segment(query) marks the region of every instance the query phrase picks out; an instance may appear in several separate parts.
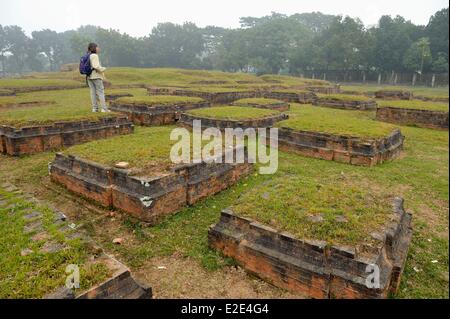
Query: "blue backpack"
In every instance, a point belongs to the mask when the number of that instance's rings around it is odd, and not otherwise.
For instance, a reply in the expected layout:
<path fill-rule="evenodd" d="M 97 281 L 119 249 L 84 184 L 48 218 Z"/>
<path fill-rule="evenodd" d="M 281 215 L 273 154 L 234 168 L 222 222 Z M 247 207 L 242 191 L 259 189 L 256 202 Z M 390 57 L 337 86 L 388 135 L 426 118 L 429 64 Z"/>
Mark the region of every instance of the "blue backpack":
<path fill-rule="evenodd" d="M 79 66 L 79 70 L 81 74 L 88 76 L 90 76 L 93 70 L 90 63 L 90 54 L 92 53 L 87 53 L 81 57 Z"/>

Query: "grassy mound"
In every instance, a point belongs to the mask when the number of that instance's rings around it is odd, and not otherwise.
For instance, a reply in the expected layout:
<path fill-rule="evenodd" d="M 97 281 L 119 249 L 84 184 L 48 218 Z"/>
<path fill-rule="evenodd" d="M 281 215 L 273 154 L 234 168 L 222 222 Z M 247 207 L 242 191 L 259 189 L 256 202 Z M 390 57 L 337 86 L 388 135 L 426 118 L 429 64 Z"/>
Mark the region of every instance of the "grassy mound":
<path fill-rule="evenodd" d="M 149 95 L 151 96 L 124 97 L 117 99 L 117 102 L 126 104 L 149 105 L 149 106 L 154 105 L 176 104 L 179 103 L 199 103 L 204 101 L 203 99 L 195 97 L 180 96 L 158 95 Z"/>
<path fill-rule="evenodd" d="M 379 107 L 388 107 L 405 108 L 425 110 L 435 111 L 439 111 L 448 112 L 449 110 L 449 103 L 434 102 L 430 101 L 410 100 L 378 100 L 377 103 Z"/>
<path fill-rule="evenodd" d="M 52 91 L 44 91 L 20 94 L 13 97 L 0 97 L 0 124 L 20 127 L 34 125 L 50 124 L 57 121 L 82 120 L 94 120 L 106 116 L 111 116 L 111 113 L 92 113 L 92 110 L 89 89 L 56 90 Z M 33 101 L 52 101 L 47 105 L 36 106 L 10 109 L 8 105 L 12 103 L 27 102 Z M 145 89 L 132 89 L 126 91 L 136 96 L 147 94 Z M 115 90 L 107 90 L 107 94 L 115 93 Z"/>
<path fill-rule="evenodd" d="M 66 79 L 50 79 L 20 78 L 15 79 L 0 79 L 0 88 L 9 88 L 13 89 L 18 88 L 41 87 L 78 87 L 83 84 L 81 81 Z"/>
<path fill-rule="evenodd" d="M 124 161 L 129 163 L 131 169 L 144 170 L 148 172 L 156 169 L 160 170 L 171 166 L 170 157 L 170 150 L 172 146 L 177 141 L 170 141 L 170 134 L 174 126 L 163 126 L 159 127 L 135 127 L 135 134 L 117 136 L 104 140 L 98 140 L 87 143 L 74 146 L 65 151 L 66 154 L 76 155 L 82 158 L 106 165 L 113 166 L 118 162 Z"/>
<path fill-rule="evenodd" d="M 420 87 L 398 86 L 389 86 L 367 85 L 345 85 L 341 86 L 341 91 L 350 91 L 362 93 L 367 93 L 372 94 L 377 91 L 381 90 L 388 91 L 398 91 L 400 90 L 413 92 L 414 96 L 421 96 L 431 98 L 441 98 L 449 96 L 449 91 L 448 87 L 439 87 L 435 88 L 425 87 Z"/>
<path fill-rule="evenodd" d="M 330 243 L 355 244 L 370 240 L 370 233 L 378 231 L 389 219 L 393 197 L 387 193 L 376 192 L 365 185 L 363 186 L 354 181 L 350 182 L 341 177 L 340 183 L 323 183 L 314 178 L 310 178 L 300 175 L 281 172 L 277 177 L 254 187 L 241 195 L 232 208 L 237 214 L 254 219 L 281 231 L 286 231 L 301 239 L 317 239 L 324 240 Z"/>
<path fill-rule="evenodd" d="M 208 118 L 228 120 L 238 120 L 253 119 L 267 117 L 273 115 L 279 114 L 279 112 L 273 110 L 239 106 L 218 106 L 208 108 L 196 109 L 188 111 L 188 113 L 196 116 Z"/>
<path fill-rule="evenodd" d="M 359 101 L 363 102 L 371 100 L 370 99 L 370 98 L 363 95 L 359 95 L 341 94 L 318 94 L 318 97 L 321 99 L 325 99 L 343 101 Z"/>
<path fill-rule="evenodd" d="M 284 102 L 276 99 L 264 98 L 247 98 L 243 99 L 240 99 L 234 102 L 233 103 L 233 104 L 238 105 L 244 105 L 242 106 L 249 105 L 256 105 L 254 104 L 261 105 L 271 105 L 275 104 L 286 103 Z"/>
<path fill-rule="evenodd" d="M 277 127 L 286 127 L 298 130 L 303 130 L 321 132 L 340 135 L 346 135 L 359 137 L 374 138 L 387 136 L 395 129 L 395 125 L 376 121 L 371 118 L 372 114 L 365 113 L 367 112 L 342 110 L 318 107 L 314 107 L 309 105 L 305 105 L 291 104 L 291 108 L 288 113 L 290 118 L 286 120 L 277 123 Z"/>

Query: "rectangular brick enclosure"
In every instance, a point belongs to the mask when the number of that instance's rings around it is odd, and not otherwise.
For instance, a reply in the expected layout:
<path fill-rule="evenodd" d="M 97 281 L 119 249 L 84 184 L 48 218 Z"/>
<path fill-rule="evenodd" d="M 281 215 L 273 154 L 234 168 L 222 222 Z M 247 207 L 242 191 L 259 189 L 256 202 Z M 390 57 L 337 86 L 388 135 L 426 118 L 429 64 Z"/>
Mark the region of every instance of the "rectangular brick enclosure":
<path fill-rule="evenodd" d="M 315 100 L 312 104 L 318 106 L 328 107 L 332 108 L 352 110 L 375 110 L 378 104 L 373 100 L 364 101 L 354 100 L 345 100 L 330 98 L 324 97 L 326 98 L 319 98 Z"/>
<path fill-rule="evenodd" d="M 306 297 L 317 298 L 386 298 L 388 294 L 396 292 L 398 289 L 412 235 L 411 222 L 412 216 L 403 209 L 403 199 L 396 198 L 393 206 L 392 221 L 382 232 L 371 235 L 376 239 L 375 243 L 362 244 L 357 247 L 351 247 L 336 245 L 331 246 L 324 241 L 300 239 L 295 237 L 288 233 L 275 230 L 248 218 L 240 217 L 229 210 L 223 210 L 219 222 L 210 228 L 208 235 L 210 247 L 221 251 L 225 256 L 232 257 L 246 270 L 277 286 Z M 368 276 L 373 273 L 375 266 L 379 269 L 379 288 L 369 286 L 365 283 L 372 282 Z"/>
<path fill-rule="evenodd" d="M 377 108 L 376 117 L 377 120 L 382 121 L 406 125 L 412 125 L 422 127 L 432 128 L 437 129 L 444 129 L 448 130 L 449 126 L 449 112 L 437 111 L 414 109 L 407 108 L 385 107 Z"/>
<path fill-rule="evenodd" d="M 307 90 L 315 93 L 328 94 L 336 94 L 340 93 L 341 90 L 340 85 L 332 85 L 328 86 L 324 85 L 319 85 L 317 86 L 307 86 L 306 88 Z"/>
<path fill-rule="evenodd" d="M 377 139 L 367 139 L 356 137 L 336 135 L 318 132 L 306 131 L 297 131 L 290 128 L 283 127 L 279 129 L 279 139 L 278 141 L 280 150 L 292 151 L 302 155 L 356 165 L 372 166 L 397 157 L 403 148 L 404 137 L 398 129 L 394 130 L 389 136 Z"/>
<path fill-rule="evenodd" d="M 318 98 L 314 92 L 304 91 L 273 90 L 269 90 L 267 91 L 263 91 L 261 94 L 262 97 L 267 98 L 276 99 L 288 102 L 307 104 L 311 103 Z"/>
<path fill-rule="evenodd" d="M 172 88 L 166 88 L 148 87 L 147 90 L 150 95 L 170 95 L 181 96 L 198 97 L 210 102 L 214 104 L 223 103 L 229 103 L 239 99 L 259 97 L 259 93 L 255 91 L 242 91 L 238 90 L 234 91 L 233 90 L 221 91 L 222 90 L 214 91 L 204 91 L 192 89 Z"/>
<path fill-rule="evenodd" d="M 271 127 L 277 122 L 287 119 L 289 115 L 282 113 L 268 116 L 260 118 L 239 120 L 217 119 L 199 116 L 186 113 L 182 113 L 179 122 L 183 125 L 188 127 L 192 127 L 194 120 L 201 120 L 202 128 L 215 127 L 220 129 L 231 128 L 264 128 Z"/>
<path fill-rule="evenodd" d="M 288 111 L 290 107 L 290 104 L 286 102 L 281 101 L 275 102 L 277 101 L 274 101 L 270 103 L 266 103 L 264 104 L 256 102 L 247 102 L 243 103 L 238 100 L 238 101 L 233 102 L 229 105 L 238 106 L 243 106 L 259 108 L 276 110 L 281 112 L 286 111 Z"/>
<path fill-rule="evenodd" d="M 374 94 L 376 98 L 385 99 L 390 99 L 407 100 L 411 100 L 413 97 L 413 93 L 408 91 L 396 90 L 379 90 L 374 93 Z"/>
<path fill-rule="evenodd" d="M 242 177 L 250 173 L 253 167 L 247 160 L 242 164 L 211 163 L 185 164 L 174 167 L 171 172 L 163 175 L 140 177 L 131 175 L 129 171 L 113 168 L 79 158 L 74 156 L 57 153 L 54 161 L 50 164 L 49 168 L 52 181 L 62 184 L 71 191 L 92 200 L 106 207 L 112 207 L 123 211 L 148 223 L 156 224 L 161 217 L 177 212 L 184 207 L 195 203 L 201 199 L 212 195 L 234 184 Z"/>
<path fill-rule="evenodd" d="M 179 119 L 181 112 L 193 109 L 200 108 L 209 107 L 210 103 L 206 101 L 200 102 L 182 102 L 174 104 L 162 105 L 151 105 L 127 104 L 120 101 L 110 101 L 110 109 L 114 111 L 126 114 L 136 125 L 158 125 L 173 124 Z"/>
<path fill-rule="evenodd" d="M 18 128 L 2 125 L 0 127 L 0 153 L 17 156 L 53 150 L 98 139 L 107 138 L 115 135 L 132 133 L 134 128 L 132 122 L 125 117 L 110 117 L 100 118 L 94 121 L 73 121 L 57 122 L 46 125 Z"/>

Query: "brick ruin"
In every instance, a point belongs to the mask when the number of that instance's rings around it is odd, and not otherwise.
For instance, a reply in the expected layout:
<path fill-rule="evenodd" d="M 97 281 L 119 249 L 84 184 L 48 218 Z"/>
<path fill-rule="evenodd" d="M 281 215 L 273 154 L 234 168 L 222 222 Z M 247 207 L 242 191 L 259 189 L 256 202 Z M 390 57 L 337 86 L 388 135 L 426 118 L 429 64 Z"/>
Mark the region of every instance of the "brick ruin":
<path fill-rule="evenodd" d="M 133 124 L 125 117 L 110 117 L 100 118 L 94 121 L 73 121 L 57 122 L 47 125 L 18 128 L 4 125 L 0 126 L 0 152 L 12 156 L 18 156 L 37 153 L 66 147 L 94 140 L 110 137 L 121 134 L 128 134 L 133 132 L 134 128 Z"/>
<path fill-rule="evenodd" d="M 148 126 L 153 125 L 162 125 L 175 123 L 179 118 L 182 112 L 193 109 L 209 107 L 210 103 L 205 101 L 199 102 L 182 102 L 164 105 L 152 105 L 129 103 L 129 104 L 119 101 L 110 101 L 110 109 L 114 111 L 126 114 L 131 121 L 138 125 L 144 125 Z"/>
<path fill-rule="evenodd" d="M 10 89 L 0 89 L 0 96 L 12 96 L 16 95 L 14 91 Z"/>
<path fill-rule="evenodd" d="M 223 162 L 226 154 L 223 154 L 222 163 L 209 163 L 203 162 L 196 164 L 185 164 L 174 167 L 168 173 L 156 176 L 139 177 L 131 175 L 130 171 L 109 167 L 73 156 L 57 153 L 55 159 L 49 166 L 49 170 L 52 181 L 61 184 L 71 191 L 96 202 L 105 207 L 112 207 L 125 212 L 148 223 L 155 224 L 164 216 L 175 213 L 187 205 L 191 205 L 204 198 L 213 195 L 234 184 L 242 177 L 251 173 L 253 167 L 246 158 L 244 163 L 227 164 Z"/>
<path fill-rule="evenodd" d="M 377 139 L 367 139 L 363 138 L 309 131 L 299 131 L 289 128 L 283 127 L 278 130 L 278 143 L 281 150 L 289 151 L 306 156 L 356 165 L 371 166 L 382 163 L 387 160 L 392 159 L 398 156 L 403 148 L 404 137 L 399 129 L 394 130 L 389 136 Z"/>
<path fill-rule="evenodd" d="M 282 113 L 254 119 L 236 120 L 221 119 L 217 119 L 206 117 L 199 116 L 186 113 L 182 113 L 179 122 L 183 125 L 188 127 L 192 127 L 193 120 L 201 120 L 202 127 L 216 127 L 220 129 L 231 128 L 265 128 L 272 127 L 275 123 L 283 120 L 288 119 L 288 115 Z"/>
<path fill-rule="evenodd" d="M 414 96 L 414 99 L 425 101 L 440 102 L 444 103 L 448 103 L 449 102 L 449 98 L 447 97 L 436 97 L 418 96 Z"/>
<path fill-rule="evenodd" d="M 229 104 L 235 106 L 252 107 L 265 109 L 269 109 L 276 110 L 281 112 L 286 111 L 288 111 L 290 107 L 290 104 L 286 102 L 280 101 L 267 104 L 263 104 L 250 102 L 246 103 L 241 103 L 238 101 L 236 101 Z"/>
<path fill-rule="evenodd" d="M 277 286 L 306 297 L 317 298 L 386 298 L 389 293 L 395 293 L 398 289 L 412 235 L 411 222 L 412 217 L 410 213 L 406 213 L 403 207 L 403 199 L 395 198 L 393 208 L 393 221 L 380 233 L 370 235 L 376 240 L 375 244 L 362 244 L 357 247 L 351 247 L 336 245 L 330 247 L 326 242 L 321 241 L 295 238 L 292 234 L 279 231 L 261 224 L 249 218 L 239 217 L 230 210 L 223 210 L 218 223 L 210 227 L 208 237 L 210 247 L 219 251 L 238 262 L 244 269 Z M 379 288 L 368 288 L 366 281 L 374 264 L 380 269 L 380 283 Z"/>
<path fill-rule="evenodd" d="M 341 92 L 340 86 L 338 83 L 337 85 L 327 86 L 308 86 L 304 88 L 307 90 L 315 93 L 326 94 L 337 94 Z"/>
<path fill-rule="evenodd" d="M 129 269 L 124 265 L 115 259 L 107 255 L 104 262 L 112 272 L 112 275 L 106 280 L 79 295 L 74 298 L 79 299 L 152 299 L 152 288 L 136 280 L 132 275 Z"/>
<path fill-rule="evenodd" d="M 319 98 L 315 100 L 312 104 L 316 106 L 320 106 L 340 109 L 355 110 L 375 110 L 377 107 L 377 103 L 373 100 L 364 101 L 352 100 L 348 100 L 336 99 L 329 97 L 322 97 L 324 98 Z"/>
<path fill-rule="evenodd" d="M 375 97 L 381 99 L 386 99 L 405 100 L 409 100 L 413 99 L 413 93 L 408 91 L 398 90 L 379 90 L 374 93 Z"/>
<path fill-rule="evenodd" d="M 56 102 L 54 101 L 41 101 L 36 100 L 36 101 L 16 102 L 9 102 L 4 104 L 0 104 L 0 108 L 6 109 L 17 108 L 29 107 L 46 106 L 56 104 Z"/>
<path fill-rule="evenodd" d="M 377 120 L 382 121 L 404 125 L 412 125 L 422 127 L 437 129 L 441 129 L 448 130 L 449 126 L 449 112 L 437 111 L 414 109 L 405 108 L 387 107 L 381 107 L 377 108 L 376 117 Z"/>
<path fill-rule="evenodd" d="M 78 84 L 65 85 L 39 86 L 21 87 L 17 87 L 5 88 L 5 89 L 13 92 L 15 94 L 11 94 L 14 95 L 18 93 L 23 93 L 36 92 L 43 91 L 64 90 L 84 88 L 87 87 L 85 86 L 87 85 L 82 82 Z"/>
<path fill-rule="evenodd" d="M 313 101 L 317 99 L 317 95 L 313 92 L 305 91 L 300 91 L 296 92 L 294 91 L 290 92 L 286 91 L 271 90 L 267 91 L 264 91 L 261 93 L 262 97 L 276 99 L 288 102 L 298 103 L 305 104 L 309 104 L 313 102 Z"/>
<path fill-rule="evenodd" d="M 170 95 L 181 96 L 198 97 L 208 101 L 213 104 L 228 103 L 241 99 L 246 98 L 251 98 L 258 97 L 258 93 L 254 91 L 236 91 L 220 92 L 222 91 L 214 92 L 210 92 L 198 91 L 194 89 L 174 88 L 166 88 L 148 87 L 147 90 L 149 95 Z"/>
<path fill-rule="evenodd" d="M 127 93 L 119 93 L 115 94 L 105 94 L 105 100 L 109 102 L 112 101 L 116 100 L 123 97 L 131 97 L 134 95 Z"/>

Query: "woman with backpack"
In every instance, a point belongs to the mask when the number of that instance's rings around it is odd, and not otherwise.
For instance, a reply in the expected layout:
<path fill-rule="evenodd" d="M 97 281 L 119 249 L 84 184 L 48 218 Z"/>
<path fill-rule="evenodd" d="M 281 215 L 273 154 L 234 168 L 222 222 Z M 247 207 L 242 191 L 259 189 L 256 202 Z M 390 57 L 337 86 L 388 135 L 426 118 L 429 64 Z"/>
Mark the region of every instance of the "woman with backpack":
<path fill-rule="evenodd" d="M 91 98 L 92 104 L 92 112 L 99 112 L 98 105 L 98 101 L 100 102 L 101 112 L 110 112 L 105 102 L 104 87 L 103 81 L 105 77 L 104 76 L 104 72 L 106 68 L 101 66 L 98 54 L 100 53 L 100 47 L 95 43 L 89 43 L 87 55 L 90 66 L 91 72 L 90 74 L 86 74 L 87 78 L 87 82 L 90 89 Z"/>

